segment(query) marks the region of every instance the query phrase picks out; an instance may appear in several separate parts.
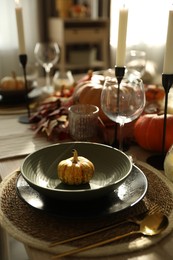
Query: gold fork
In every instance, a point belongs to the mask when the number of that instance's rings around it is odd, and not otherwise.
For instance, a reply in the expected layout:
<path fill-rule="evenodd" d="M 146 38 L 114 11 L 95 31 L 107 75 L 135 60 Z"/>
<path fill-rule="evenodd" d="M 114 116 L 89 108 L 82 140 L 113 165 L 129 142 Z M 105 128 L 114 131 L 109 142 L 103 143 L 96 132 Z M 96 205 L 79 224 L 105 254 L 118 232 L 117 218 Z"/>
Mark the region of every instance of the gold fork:
<path fill-rule="evenodd" d="M 141 214 L 123 221 L 119 222 L 115 224 L 110 225 L 96 230 L 86 233 L 73 237 L 63 240 L 59 241 L 51 242 L 49 246 L 50 247 L 55 247 L 55 246 L 64 244 L 70 242 L 85 238 L 93 235 L 98 234 L 105 231 L 109 230 L 125 223 L 129 223 L 140 224 L 143 218 L 147 215 L 151 215 L 157 212 L 159 212 L 160 209 L 158 205 L 156 204 L 154 204 L 149 210 L 144 213 Z"/>

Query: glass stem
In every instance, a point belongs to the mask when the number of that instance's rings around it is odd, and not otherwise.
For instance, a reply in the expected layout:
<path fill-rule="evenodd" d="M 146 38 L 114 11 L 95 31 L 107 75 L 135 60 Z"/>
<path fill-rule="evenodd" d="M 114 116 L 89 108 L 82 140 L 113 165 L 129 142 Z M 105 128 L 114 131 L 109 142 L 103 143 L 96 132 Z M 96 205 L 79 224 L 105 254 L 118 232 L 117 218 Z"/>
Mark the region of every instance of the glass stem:
<path fill-rule="evenodd" d="M 50 77 L 50 69 L 49 68 L 45 68 L 46 76 L 46 86 L 49 87 L 51 86 Z"/>
<path fill-rule="evenodd" d="M 122 124 L 119 124 L 119 150 L 123 151 L 123 131 L 124 123 L 120 123 Z"/>

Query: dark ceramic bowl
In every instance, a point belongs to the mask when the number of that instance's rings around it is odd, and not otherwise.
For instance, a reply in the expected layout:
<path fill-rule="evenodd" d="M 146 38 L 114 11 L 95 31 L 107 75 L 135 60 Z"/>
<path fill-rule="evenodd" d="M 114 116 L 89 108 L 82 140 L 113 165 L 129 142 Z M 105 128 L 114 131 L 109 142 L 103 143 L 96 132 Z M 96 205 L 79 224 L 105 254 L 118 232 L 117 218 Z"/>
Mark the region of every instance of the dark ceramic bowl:
<path fill-rule="evenodd" d="M 31 154 L 25 159 L 21 167 L 21 172 L 24 178 L 34 189 L 47 196 L 64 200 L 85 200 L 98 198 L 106 195 L 120 186 L 125 180 L 132 170 L 132 165 L 131 161 L 127 155 L 119 150 L 106 145 L 87 142 L 67 142 L 46 147 Z M 82 185 L 67 185 L 62 183 L 58 177 L 57 172 L 57 166 L 59 162 L 72 156 L 72 150 L 77 149 L 79 155 L 87 158 L 95 165 L 95 172 L 93 177 L 88 184 Z"/>

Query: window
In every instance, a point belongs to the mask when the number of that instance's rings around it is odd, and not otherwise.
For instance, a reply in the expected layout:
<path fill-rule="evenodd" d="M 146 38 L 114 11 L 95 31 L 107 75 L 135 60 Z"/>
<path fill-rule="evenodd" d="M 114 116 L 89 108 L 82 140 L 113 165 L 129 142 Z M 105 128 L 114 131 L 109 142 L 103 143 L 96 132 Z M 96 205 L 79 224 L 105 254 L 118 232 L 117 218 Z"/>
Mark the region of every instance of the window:
<path fill-rule="evenodd" d="M 116 0 L 111 0 L 111 21 L 110 36 L 111 34 L 110 43 L 111 47 L 115 54 L 117 42 L 118 28 L 118 24 L 119 8 L 126 2 L 129 12 L 128 17 L 127 40 L 127 48 L 139 48 L 145 50 L 147 53 L 149 58 L 156 62 L 158 70 L 162 71 L 163 64 L 164 46 L 166 39 L 167 27 L 169 11 L 171 4 L 170 0 L 161 1 L 153 0 L 149 1 L 143 0 L 132 0 L 128 1 Z M 114 62 L 112 59 L 112 63 Z"/>

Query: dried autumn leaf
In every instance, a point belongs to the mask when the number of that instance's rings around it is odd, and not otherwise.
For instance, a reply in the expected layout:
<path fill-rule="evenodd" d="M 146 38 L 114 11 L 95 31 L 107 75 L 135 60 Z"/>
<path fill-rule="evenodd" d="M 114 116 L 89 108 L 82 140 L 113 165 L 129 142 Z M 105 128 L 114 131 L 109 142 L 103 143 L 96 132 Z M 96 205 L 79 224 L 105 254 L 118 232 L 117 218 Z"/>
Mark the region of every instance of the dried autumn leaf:
<path fill-rule="evenodd" d="M 54 120 L 49 121 L 47 127 L 46 126 L 45 131 L 48 137 L 49 136 L 50 136 L 55 126 L 59 125 L 58 124 L 57 120 L 56 119 Z"/>

